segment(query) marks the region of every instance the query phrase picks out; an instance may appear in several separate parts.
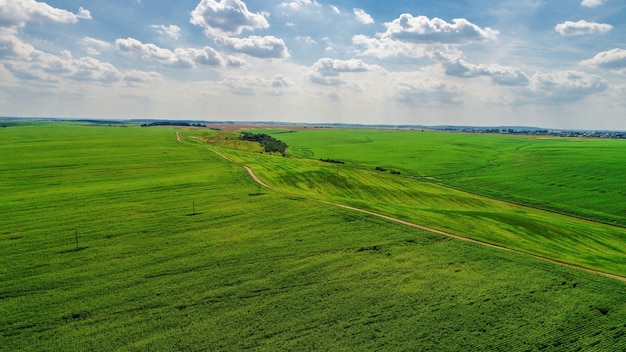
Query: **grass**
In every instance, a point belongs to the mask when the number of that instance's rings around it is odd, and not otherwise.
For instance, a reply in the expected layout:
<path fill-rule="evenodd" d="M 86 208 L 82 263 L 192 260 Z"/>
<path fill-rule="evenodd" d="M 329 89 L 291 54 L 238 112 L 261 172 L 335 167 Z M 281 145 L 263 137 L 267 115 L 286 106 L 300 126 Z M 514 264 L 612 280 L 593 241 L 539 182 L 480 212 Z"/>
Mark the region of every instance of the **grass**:
<path fill-rule="evenodd" d="M 222 152 L 234 159 L 249 165 L 264 182 L 297 195 L 329 200 L 389 215 L 418 224 L 488 243 L 616 275 L 626 276 L 626 230 L 619 228 L 543 211 L 514 205 L 478 196 L 428 182 L 420 182 L 388 173 L 330 164 L 314 160 L 263 155 L 222 148 Z"/>
<path fill-rule="evenodd" d="M 261 195 L 243 168 L 207 151 L 200 143 L 178 143 L 172 130 L 163 128 L 104 127 L 55 124 L 10 127 L 0 130 L 0 195 L 0 346 L 7 350 L 259 350 L 444 350 L 621 350 L 626 348 L 624 283 L 516 254 L 450 239 L 294 195 L 263 190 Z M 79 250 L 75 251 L 75 230 L 79 235 Z"/>
<path fill-rule="evenodd" d="M 535 137 L 411 131 L 389 131 L 354 129 L 309 129 L 300 131 L 270 130 L 263 131 L 284 141 L 290 146 L 289 151 L 293 156 L 312 159 L 322 159 L 327 158 L 345 161 L 348 165 L 370 169 L 377 167 L 401 171 L 403 175 L 439 182 L 463 190 L 516 203 L 563 213 L 605 223 L 626 227 L 626 194 L 622 185 L 626 184 L 626 165 L 622 162 L 626 154 L 626 140 Z"/>

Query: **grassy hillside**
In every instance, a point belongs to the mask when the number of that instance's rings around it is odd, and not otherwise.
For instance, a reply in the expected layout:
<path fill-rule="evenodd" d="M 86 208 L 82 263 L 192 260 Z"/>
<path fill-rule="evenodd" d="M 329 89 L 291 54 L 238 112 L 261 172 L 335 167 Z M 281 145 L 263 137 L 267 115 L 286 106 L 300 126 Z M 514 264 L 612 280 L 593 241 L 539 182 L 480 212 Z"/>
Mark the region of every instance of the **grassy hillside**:
<path fill-rule="evenodd" d="M 6 350 L 232 350 L 253 349 L 263 351 L 288 350 L 553 350 L 626 349 L 624 283 L 523 256 L 450 239 L 300 197 L 263 190 L 261 195 L 243 168 L 207 151 L 204 145 L 178 142 L 170 128 L 90 127 L 67 124 L 46 124 L 0 129 L 0 313 L 0 346 Z"/>
<path fill-rule="evenodd" d="M 626 276 L 626 230 L 619 228 L 529 208 L 521 207 L 466 193 L 428 182 L 421 182 L 384 172 L 366 170 L 312 160 L 264 155 L 227 149 L 220 149 L 223 153 L 252 167 L 257 175 L 266 183 L 301 196 L 310 196 L 333 201 L 389 215 L 419 224 L 489 243 L 617 275 Z"/>
<path fill-rule="evenodd" d="M 529 137 L 412 131 L 396 131 L 332 129 L 311 129 L 287 133 L 283 130 L 265 131 L 284 141 L 290 146 L 289 151 L 294 156 L 316 159 L 335 159 L 344 161 L 349 165 L 372 169 L 378 166 L 399 171 L 406 176 L 416 176 L 453 186 L 465 190 L 521 204 L 565 213 L 589 219 L 626 227 L 626 194 L 623 187 L 626 183 L 626 164 L 622 161 L 626 155 L 626 140 Z"/>

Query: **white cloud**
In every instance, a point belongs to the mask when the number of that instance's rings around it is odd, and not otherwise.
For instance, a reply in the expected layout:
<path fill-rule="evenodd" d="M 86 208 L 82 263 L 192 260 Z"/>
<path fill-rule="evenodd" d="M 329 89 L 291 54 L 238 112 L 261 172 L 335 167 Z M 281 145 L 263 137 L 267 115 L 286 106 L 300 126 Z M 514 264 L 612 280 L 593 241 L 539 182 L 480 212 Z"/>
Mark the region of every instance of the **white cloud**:
<path fill-rule="evenodd" d="M 92 17 L 90 11 L 83 8 L 84 7 L 79 7 L 79 10 L 77 14 L 76 15 L 77 18 L 82 19 L 92 19 Z"/>
<path fill-rule="evenodd" d="M 272 84 L 271 84 L 273 88 L 283 88 L 291 86 L 294 84 L 292 81 L 282 75 L 277 75 L 273 77 Z"/>
<path fill-rule="evenodd" d="M 443 66 L 447 75 L 468 78 L 482 76 L 490 77 L 495 84 L 509 86 L 524 86 L 529 84 L 530 78 L 521 70 L 517 68 L 508 66 L 504 66 L 497 64 L 486 65 L 484 64 L 476 65 L 469 63 L 457 55 L 451 56 L 437 51 L 434 56 Z"/>
<path fill-rule="evenodd" d="M 241 34 L 243 30 L 251 30 L 269 28 L 269 23 L 266 18 L 269 15 L 265 13 L 253 13 L 248 10 L 246 4 L 240 0 L 224 0 L 220 1 L 212 0 L 201 0 L 197 6 L 191 13 L 190 23 L 203 27 L 207 36 L 214 36 L 216 37 L 226 35 L 228 36 Z"/>
<path fill-rule="evenodd" d="M 110 43 L 105 41 L 90 37 L 84 37 L 82 41 L 82 44 L 86 46 L 91 46 L 100 48 L 104 49 L 111 48 L 114 46 Z"/>
<path fill-rule="evenodd" d="M 186 52 L 192 58 L 194 62 L 203 65 L 216 66 L 220 66 L 223 64 L 223 60 L 221 56 L 217 51 L 210 47 L 205 47 L 201 49 L 190 48 L 184 49 L 176 49 L 175 53 L 182 53 L 184 56 Z"/>
<path fill-rule="evenodd" d="M 190 68 L 194 67 L 196 63 L 204 65 L 223 65 L 223 60 L 219 54 L 214 49 L 207 47 L 202 49 L 188 48 L 178 48 L 173 51 L 163 48 L 161 48 L 154 44 L 145 44 L 133 38 L 117 39 L 114 44 L 119 52 L 130 53 L 139 57 L 144 60 L 153 61 L 168 67 L 185 68 Z"/>
<path fill-rule="evenodd" d="M 240 58 L 235 56 L 229 55 L 226 60 L 226 65 L 230 67 L 243 67 L 247 65 L 246 61 Z"/>
<path fill-rule="evenodd" d="M 37 52 L 35 48 L 29 44 L 23 42 L 16 37 L 12 35 L 0 36 L 0 59 L 5 58 L 19 58 L 28 59 L 33 53 Z"/>
<path fill-rule="evenodd" d="M 363 9 L 355 8 L 354 7 L 353 11 L 358 22 L 362 23 L 363 24 L 374 24 L 375 22 L 373 18 L 365 11 Z"/>
<path fill-rule="evenodd" d="M 144 83 L 158 81 L 162 79 L 161 75 L 159 73 L 152 71 L 147 72 L 145 71 L 140 71 L 132 70 L 124 73 L 124 81 L 135 83 Z"/>
<path fill-rule="evenodd" d="M 84 37 L 81 42 L 82 46 L 84 46 L 86 50 L 89 55 L 100 55 L 102 50 L 107 50 L 113 48 L 112 44 L 95 38 L 89 37 Z"/>
<path fill-rule="evenodd" d="M 403 14 L 397 19 L 385 24 L 387 28 L 386 32 L 381 35 L 381 38 L 389 38 L 395 40 L 418 43 L 466 44 L 464 43 L 476 42 L 495 39 L 500 32 L 489 28 L 481 28 L 465 19 L 454 19 L 452 24 L 438 18 L 430 19 L 424 16 L 413 17 L 411 14 Z"/>
<path fill-rule="evenodd" d="M 584 20 L 581 20 L 576 22 L 569 21 L 556 25 L 555 30 L 562 35 L 566 36 L 579 35 L 600 33 L 604 33 L 609 31 L 614 27 L 610 25 L 592 22 L 588 22 Z"/>
<path fill-rule="evenodd" d="M 590 95 L 597 94 L 607 90 L 609 84 L 602 77 L 581 72 L 573 71 L 553 71 L 548 73 L 538 72 L 531 78 L 529 89 L 529 93 L 533 103 L 541 102 L 548 103 L 559 103 L 576 101 L 581 100 Z"/>
<path fill-rule="evenodd" d="M 591 59 L 582 61 L 581 64 L 586 65 L 602 68 L 616 70 L 622 70 L 622 72 L 626 72 L 626 50 L 617 48 L 607 51 L 601 52 L 596 55 Z"/>
<path fill-rule="evenodd" d="M 331 9 L 333 12 L 333 13 L 337 14 L 341 14 L 341 12 L 338 7 L 337 7 L 333 5 L 329 5 Z"/>
<path fill-rule="evenodd" d="M 151 25 L 151 29 L 152 28 L 156 29 L 159 34 L 163 36 L 167 36 L 173 39 L 179 39 L 181 32 L 181 28 L 176 25 L 171 25 L 167 26 L 163 25 Z"/>
<path fill-rule="evenodd" d="M 91 57 L 84 57 L 76 60 L 72 60 L 72 65 L 75 70 L 68 76 L 77 80 L 109 82 L 110 83 L 119 81 L 123 76 L 119 70 L 109 63 L 103 62 Z"/>
<path fill-rule="evenodd" d="M 371 37 L 364 35 L 353 36 L 352 43 L 362 49 L 357 52 L 361 55 L 375 57 L 381 59 L 399 57 L 417 58 L 432 57 L 436 51 L 441 49 L 454 50 L 459 45 L 495 39 L 499 32 L 488 28 L 481 28 L 464 19 L 454 19 L 452 24 L 437 18 L 431 20 L 424 16 L 414 17 L 409 14 L 404 14 L 384 26 L 388 27 L 384 33 L 377 33 L 375 37 Z"/>
<path fill-rule="evenodd" d="M 34 80 L 45 83 L 57 83 L 66 78 L 75 80 L 108 83 L 114 83 L 120 81 L 125 75 L 111 64 L 91 57 L 72 58 L 71 53 L 62 50 L 60 57 L 43 52 L 13 36 L 0 36 L 0 59 L 4 59 L 3 66 L 15 76 L 21 79 Z"/>
<path fill-rule="evenodd" d="M 596 7 L 602 5 L 604 2 L 604 0 L 583 0 L 581 3 L 582 6 L 589 7 Z"/>
<path fill-rule="evenodd" d="M 47 21 L 63 23 L 77 23 L 79 19 L 91 19 L 90 11 L 80 7 L 77 14 L 61 9 L 53 7 L 43 2 L 38 2 L 34 0 L 0 0 L 0 27 L 23 27 L 27 21 Z"/>
<path fill-rule="evenodd" d="M 290 55 L 285 43 L 283 40 L 272 36 L 266 36 L 262 37 L 258 36 L 251 36 L 246 38 L 238 38 L 220 37 L 216 39 L 216 44 L 236 52 L 243 53 L 254 57 L 263 58 L 288 58 Z"/>
<path fill-rule="evenodd" d="M 358 52 L 362 55 L 375 57 L 381 59 L 393 57 L 402 57 L 421 58 L 426 56 L 428 51 L 425 46 L 419 46 L 412 43 L 408 43 L 387 38 L 374 38 L 363 35 L 355 35 L 352 41 L 356 46 L 363 47 L 365 50 Z"/>
<path fill-rule="evenodd" d="M 297 36 L 293 39 L 295 39 L 298 41 L 300 41 L 305 43 L 308 45 L 317 45 L 318 43 L 312 37 L 308 36 Z"/>
<path fill-rule="evenodd" d="M 379 66 L 373 65 L 369 65 L 362 61 L 357 59 L 343 60 L 327 58 L 322 58 L 313 64 L 311 72 L 308 75 L 309 80 L 314 83 L 325 85 L 337 86 L 346 83 L 341 76 L 341 73 L 354 73 L 371 71 L 381 69 Z"/>
<path fill-rule="evenodd" d="M 283 8 L 288 8 L 296 11 L 300 10 L 304 7 L 309 6 L 319 7 L 321 6 L 317 1 L 313 0 L 296 0 L 294 1 L 281 3 L 279 6 Z"/>

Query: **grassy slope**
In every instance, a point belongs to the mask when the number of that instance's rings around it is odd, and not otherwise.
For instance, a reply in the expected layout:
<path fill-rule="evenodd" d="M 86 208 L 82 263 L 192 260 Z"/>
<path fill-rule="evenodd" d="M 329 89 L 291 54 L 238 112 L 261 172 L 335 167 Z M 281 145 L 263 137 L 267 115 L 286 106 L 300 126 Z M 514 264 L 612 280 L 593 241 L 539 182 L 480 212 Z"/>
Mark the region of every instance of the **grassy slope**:
<path fill-rule="evenodd" d="M 0 129 L 0 197 L 0 346 L 7 350 L 239 350 L 243 349 L 274 350 L 527 350 L 626 349 L 625 284 L 526 257 L 453 240 L 302 198 L 267 191 L 255 197 L 256 186 L 242 168 L 196 146 L 178 143 L 169 129 L 86 127 L 56 124 Z M 78 229 L 80 250 L 74 251 L 74 231 Z M 191 217 L 193 201 L 197 214 Z"/>
<path fill-rule="evenodd" d="M 622 162 L 626 154 L 626 141 L 620 140 L 545 138 L 411 131 L 335 130 L 321 129 L 284 133 L 279 130 L 265 131 L 286 142 L 290 147 L 289 152 L 296 156 L 315 159 L 326 158 L 345 160 L 349 165 L 356 165 L 372 169 L 377 166 L 401 171 L 404 175 L 434 177 L 439 181 L 462 189 L 518 203 L 557 211 L 626 227 L 626 195 L 622 186 L 626 183 L 626 165 Z"/>
<path fill-rule="evenodd" d="M 520 207 L 458 191 L 428 182 L 420 182 L 386 173 L 340 166 L 313 160 L 260 155 L 256 153 L 241 152 L 228 149 L 220 149 L 224 153 L 251 166 L 259 177 L 269 184 L 296 194 L 321 198 L 378 212 L 466 237 L 549 258 L 626 277 L 626 230 L 534 209 Z"/>

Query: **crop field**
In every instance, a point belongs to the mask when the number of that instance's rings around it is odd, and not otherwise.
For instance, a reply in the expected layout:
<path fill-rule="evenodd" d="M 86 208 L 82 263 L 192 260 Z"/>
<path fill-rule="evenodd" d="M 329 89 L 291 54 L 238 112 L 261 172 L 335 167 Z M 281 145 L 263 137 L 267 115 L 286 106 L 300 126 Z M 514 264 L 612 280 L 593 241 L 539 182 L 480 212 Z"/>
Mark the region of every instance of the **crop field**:
<path fill-rule="evenodd" d="M 626 157 L 626 140 L 589 139 L 536 136 L 518 136 L 431 132 L 350 129 L 309 129 L 300 131 L 270 130 L 264 131 L 286 142 L 292 155 L 312 159 L 334 159 L 343 161 L 348 165 L 372 169 L 379 167 L 400 171 L 404 175 L 442 183 L 467 191 L 521 204 L 626 227 L 626 165 L 623 161 Z"/>
<path fill-rule="evenodd" d="M 612 253 L 604 264 L 608 272 L 623 274 L 623 252 L 617 228 L 521 208 L 508 214 L 510 205 L 397 175 L 304 159 L 262 154 L 254 144 L 215 139 L 212 148 L 252 167 L 261 179 L 290 193 L 260 189 L 243 167 L 208 150 L 208 145 L 188 137 L 179 142 L 173 129 L 130 126 L 89 126 L 72 123 L 33 123 L 0 128 L 0 349 L 9 351 L 78 350 L 260 350 L 330 350 L 457 351 L 462 350 L 527 351 L 626 350 L 626 283 L 521 254 L 457 240 L 321 202 L 317 198 L 339 201 L 354 199 L 351 204 L 401 217 L 418 206 L 425 210 L 409 220 L 426 220 L 430 214 L 452 231 L 463 223 L 478 227 L 488 226 L 495 235 L 506 218 L 512 244 L 533 226 L 575 229 L 582 225 L 602 243 L 590 247 L 590 263 L 601 263 L 600 254 Z M 541 240 L 573 256 L 579 237 L 564 242 Z M 189 130 L 180 135 L 212 137 L 218 131 Z M 410 167 L 372 164 L 405 172 Z M 342 158 L 315 151 L 313 158 Z M 472 214 L 467 202 L 483 210 L 483 214 Z M 461 157 L 447 161 L 462 167 Z"/>
<path fill-rule="evenodd" d="M 222 152 L 232 158 L 252 167 L 262 180 L 281 189 L 303 196 L 310 196 L 377 212 L 465 237 L 579 266 L 626 277 L 626 229 L 582 220 L 549 212 L 514 205 L 459 191 L 430 182 L 421 182 L 387 172 L 357 168 L 349 165 L 324 162 L 305 158 L 288 158 L 269 156 L 226 148 L 221 148 Z M 357 155 L 359 147 L 354 147 Z"/>

